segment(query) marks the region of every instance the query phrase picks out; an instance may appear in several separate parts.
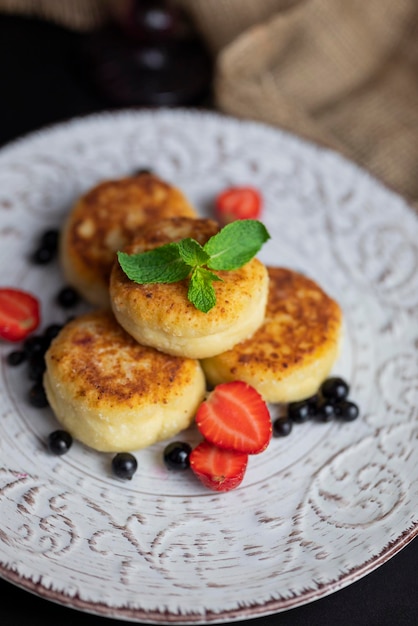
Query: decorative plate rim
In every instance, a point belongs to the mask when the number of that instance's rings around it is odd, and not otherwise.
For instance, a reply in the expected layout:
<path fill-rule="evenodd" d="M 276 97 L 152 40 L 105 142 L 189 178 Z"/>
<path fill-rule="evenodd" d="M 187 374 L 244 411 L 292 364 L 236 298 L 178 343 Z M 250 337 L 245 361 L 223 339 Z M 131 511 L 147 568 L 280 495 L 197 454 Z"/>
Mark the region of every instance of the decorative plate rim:
<path fill-rule="evenodd" d="M 249 604 L 241 608 L 225 610 L 221 612 L 207 610 L 203 613 L 178 613 L 138 608 L 116 607 L 100 602 L 89 601 L 48 587 L 27 577 L 0 563 L 0 574 L 4 579 L 44 598 L 73 608 L 104 616 L 148 623 L 172 623 L 185 624 L 215 623 L 252 618 L 268 615 L 302 605 L 330 594 L 348 585 L 374 570 L 395 555 L 418 535 L 418 520 L 402 531 L 381 550 L 377 556 L 371 557 L 358 566 L 350 569 L 334 580 L 311 588 L 307 587 L 303 592 L 289 598 L 273 599 L 260 603 Z M 136 111 L 126 110 L 94 113 L 55 123 L 16 139 L 0 147 L 0 157 L 23 146 L 37 138 L 41 139 L 57 132 L 67 131 L 75 127 L 97 121 L 109 122 L 113 119 L 130 118 L 135 119 L 144 115 L 159 118 L 163 116 L 175 117 L 207 118 L 229 121 L 244 127 L 271 129 L 268 125 L 258 122 L 239 119 L 219 113 L 208 111 L 196 111 L 192 109 L 163 110 L 141 109 Z M 294 134 L 271 127 L 272 132 L 279 133 L 285 137 L 296 137 L 301 143 L 315 147 L 322 152 L 329 153 L 378 184 L 390 194 L 399 198 L 415 214 L 414 209 L 407 201 L 369 173 L 337 152 L 327 147 L 319 146 Z"/>

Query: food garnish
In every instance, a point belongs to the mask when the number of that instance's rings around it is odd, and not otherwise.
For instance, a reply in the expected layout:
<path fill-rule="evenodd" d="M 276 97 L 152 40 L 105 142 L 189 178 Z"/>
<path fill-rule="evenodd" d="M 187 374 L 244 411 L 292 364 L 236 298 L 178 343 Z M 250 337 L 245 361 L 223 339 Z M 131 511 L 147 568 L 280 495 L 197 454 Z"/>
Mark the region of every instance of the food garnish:
<path fill-rule="evenodd" d="M 18 289 L 10 288 L 0 288 L 0 337 L 12 342 L 17 342 L 22 340 L 38 327 L 40 320 L 40 308 L 38 300 L 32 294 Z"/>
<path fill-rule="evenodd" d="M 273 421 L 273 437 L 283 437 L 288 436 L 291 434 L 293 426 L 292 420 L 291 420 L 286 416 L 280 416 Z"/>
<path fill-rule="evenodd" d="M 120 452 L 115 455 L 112 460 L 112 470 L 115 476 L 122 479 L 127 480 L 131 480 L 133 476 L 137 470 L 138 465 L 135 456 L 130 453 L 126 452 Z"/>
<path fill-rule="evenodd" d="M 336 405 L 336 417 L 344 421 L 354 421 L 359 415 L 359 410 L 358 406 L 354 403 L 348 400 L 344 400 Z"/>
<path fill-rule="evenodd" d="M 53 229 L 49 229 L 43 232 L 40 238 L 37 246 L 31 257 L 32 262 L 36 265 L 45 265 L 51 262 L 55 257 L 57 253 L 59 240 L 59 231 L 54 228 Z"/>
<path fill-rule="evenodd" d="M 184 470 L 190 468 L 190 455 L 192 450 L 191 446 L 186 442 L 176 441 L 167 445 L 164 450 L 163 457 L 165 465 L 169 470 Z"/>
<path fill-rule="evenodd" d="M 190 455 L 190 467 L 199 480 L 208 488 L 215 491 L 228 491 L 239 486 L 243 480 L 247 466 L 248 460 L 248 455 L 242 452 L 222 449 L 207 441 L 203 441 L 194 448 Z"/>
<path fill-rule="evenodd" d="M 56 301 L 59 306 L 64 309 L 74 308 L 81 300 L 80 296 L 74 288 L 70 286 L 65 286 L 59 291 L 56 297 Z"/>
<path fill-rule="evenodd" d="M 348 397 L 350 389 L 348 383 L 340 377 L 329 377 L 321 385 L 316 395 L 301 401 L 289 403 L 287 407 L 287 418 L 295 423 L 304 423 L 311 419 L 322 422 L 329 422 L 335 419 L 340 419 L 344 421 L 353 421 L 358 417 L 359 413 L 358 405 L 348 400 Z"/>
<path fill-rule="evenodd" d="M 48 408 L 49 404 L 42 382 L 37 382 L 32 385 L 29 391 L 28 396 L 28 400 L 32 407 L 39 408 L 39 409 Z"/>
<path fill-rule="evenodd" d="M 215 213 L 218 220 L 221 224 L 227 224 L 236 220 L 249 219 L 258 219 L 262 211 L 262 197 L 259 191 L 252 187 L 232 187 L 225 190 L 218 195 L 215 201 Z"/>
<path fill-rule="evenodd" d="M 333 401 L 336 402 L 344 400 L 348 397 L 349 391 L 349 386 L 342 378 L 338 377 L 332 377 L 323 382 L 321 389 L 321 393 L 324 398 L 328 398 Z"/>
<path fill-rule="evenodd" d="M 311 403 L 307 400 L 300 401 L 294 402 L 288 404 L 288 410 L 287 408 L 288 417 L 295 423 L 302 423 L 306 422 L 311 418 L 313 414 L 311 408 Z"/>
<path fill-rule="evenodd" d="M 267 405 L 261 396 L 253 387 L 241 381 L 234 381 L 217 385 L 205 401 L 200 405 L 196 414 L 196 423 L 199 430 L 206 440 L 223 449 L 233 450 L 250 454 L 258 454 L 267 448 L 272 435 L 272 427 L 270 415 Z"/>
<path fill-rule="evenodd" d="M 205 313 L 209 312 L 216 304 L 216 294 L 212 283 L 223 279 L 213 271 L 227 271 L 239 269 L 253 258 L 270 236 L 265 226 L 257 220 L 241 220 L 227 225 L 207 241 L 203 246 L 191 238 L 167 244 L 146 252 L 131 255 L 123 252 L 118 252 L 118 259 L 122 269 L 129 279 L 139 284 L 160 283 L 173 283 L 189 278 L 188 299 L 199 310 Z"/>
<path fill-rule="evenodd" d="M 48 437 L 48 448 L 50 452 L 56 455 L 61 456 L 67 453 L 72 446 L 73 440 L 71 434 L 64 430 L 56 430 L 51 433 Z"/>

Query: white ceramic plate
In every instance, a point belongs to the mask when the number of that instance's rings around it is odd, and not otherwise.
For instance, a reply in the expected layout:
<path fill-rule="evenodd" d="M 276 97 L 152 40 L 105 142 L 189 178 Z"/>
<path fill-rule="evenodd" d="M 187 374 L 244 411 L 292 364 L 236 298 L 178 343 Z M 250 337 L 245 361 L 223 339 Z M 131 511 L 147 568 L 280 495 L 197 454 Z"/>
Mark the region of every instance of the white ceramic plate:
<path fill-rule="evenodd" d="M 236 491 L 218 495 L 205 489 L 192 475 L 169 473 L 162 463 L 163 443 L 138 453 L 139 470 L 131 482 L 117 481 L 109 471 L 111 455 L 96 453 L 76 443 L 65 457 L 54 457 L 45 452 L 45 437 L 58 426 L 50 412 L 29 407 L 24 367 L 10 368 L 4 359 L 11 346 L 1 344 L 0 493 L 0 575 L 44 597 L 93 613 L 151 623 L 209 623 L 265 615 L 303 604 L 337 590 L 379 566 L 417 534 L 418 489 L 417 416 L 418 222 L 403 200 L 340 156 L 268 127 L 211 114 L 182 111 L 158 111 L 100 115 L 63 124 L 19 141 L 0 152 L 1 285 L 18 286 L 38 294 L 43 306 L 43 326 L 66 318 L 53 302 L 62 280 L 57 267 L 37 268 L 27 261 L 39 233 L 59 223 L 77 196 L 101 180 L 149 167 L 184 190 L 203 215 L 210 214 L 215 193 L 233 184 L 252 184 L 264 192 L 265 204 L 264 221 L 273 237 L 259 255 L 266 263 L 296 268 L 315 279 L 342 304 L 346 329 L 342 356 L 334 371 L 351 382 L 351 397 L 361 406 L 361 418 L 352 423 L 310 424 L 295 426 L 290 438 L 274 439 L 265 453 L 251 458 L 244 482 Z M 197 436 L 191 428 L 183 437 L 193 443 Z"/>

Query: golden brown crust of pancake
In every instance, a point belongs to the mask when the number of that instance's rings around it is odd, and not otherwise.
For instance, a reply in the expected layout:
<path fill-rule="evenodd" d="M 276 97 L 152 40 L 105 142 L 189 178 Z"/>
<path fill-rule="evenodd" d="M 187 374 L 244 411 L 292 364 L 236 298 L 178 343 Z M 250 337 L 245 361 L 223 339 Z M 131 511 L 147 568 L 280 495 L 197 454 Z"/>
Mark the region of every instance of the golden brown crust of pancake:
<path fill-rule="evenodd" d="M 238 270 L 215 272 L 223 280 L 213 283 L 217 300 L 216 306 L 207 313 L 200 312 L 187 298 L 188 280 L 167 284 L 137 284 L 128 279 L 117 261 L 113 267 L 110 283 L 110 293 L 113 310 L 120 324 L 141 343 L 154 346 L 168 353 L 185 355 L 200 358 L 219 352 L 226 345 L 233 345 L 253 332 L 262 323 L 267 296 L 268 278 L 266 268 L 259 260 L 255 258 Z M 203 219 L 175 218 L 161 221 L 145 230 L 140 237 L 134 239 L 124 250 L 131 254 L 145 251 L 166 243 L 191 236 L 202 244 L 219 230 L 219 225 L 211 220 Z M 218 340 L 225 341 L 221 346 L 217 345 Z M 235 331 L 241 334 L 237 339 L 234 335 Z M 214 348 L 209 345 L 212 340 Z"/>
<path fill-rule="evenodd" d="M 60 247 L 60 257 L 67 280 L 77 288 L 87 300 L 95 304 L 105 305 L 108 301 L 107 291 L 109 278 L 116 251 L 122 249 L 140 229 L 150 222 L 165 217 L 180 215 L 195 217 L 196 212 L 180 190 L 152 174 L 145 173 L 135 176 L 101 182 L 80 198 L 69 215 L 63 231 Z"/>
<path fill-rule="evenodd" d="M 102 402 L 120 405 L 123 403 L 130 407 L 136 407 L 144 401 L 167 403 L 173 393 L 173 385 L 182 386 L 189 383 L 196 366 L 193 362 L 163 354 L 151 348 L 141 346 L 118 325 L 110 313 L 90 313 L 67 324 L 51 347 L 48 356 L 49 362 L 59 369 L 60 376 L 68 384 L 72 385 L 75 396 L 87 398 L 91 405 L 99 406 Z"/>
<path fill-rule="evenodd" d="M 79 317 L 66 325 L 52 343 L 46 355 L 47 370 L 45 378 L 45 386 L 51 405 L 59 420 L 79 439 L 88 445 L 101 450 L 134 449 L 171 435 L 188 426 L 205 391 L 204 378 L 199 365 L 195 360 L 172 357 L 139 344 L 119 326 L 111 313 L 96 311 Z"/>
<path fill-rule="evenodd" d="M 264 323 L 250 338 L 238 344 L 232 349 L 210 359 L 204 360 L 202 364 L 210 382 L 214 385 L 224 381 L 241 379 L 253 385 L 271 402 L 286 402 L 301 399 L 315 393 L 317 388 L 328 373 L 337 356 L 342 324 L 342 314 L 339 305 L 331 298 L 312 280 L 296 272 L 283 268 L 269 267 L 269 295 Z"/>
<path fill-rule="evenodd" d="M 145 225 L 143 229 L 125 246 L 124 251 L 130 254 L 147 251 L 171 242 L 176 242 L 188 237 L 192 237 L 202 245 L 206 243 L 210 237 L 214 236 L 219 231 L 220 227 L 219 223 L 211 219 L 205 218 L 196 218 L 192 220 L 187 216 L 171 216 L 163 217 L 158 220 L 154 220 Z"/>

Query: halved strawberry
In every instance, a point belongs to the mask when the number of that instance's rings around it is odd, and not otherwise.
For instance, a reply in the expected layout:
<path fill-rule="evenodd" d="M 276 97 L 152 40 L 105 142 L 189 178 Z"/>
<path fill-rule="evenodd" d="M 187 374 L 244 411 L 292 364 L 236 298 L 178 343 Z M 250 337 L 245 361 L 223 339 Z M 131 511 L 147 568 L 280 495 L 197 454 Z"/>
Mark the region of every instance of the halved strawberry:
<path fill-rule="evenodd" d="M 205 486 L 216 491 L 228 491 L 235 488 L 242 482 L 248 462 L 248 455 L 244 453 L 231 450 L 225 450 L 221 449 L 207 441 L 203 441 L 197 447 L 193 449 L 190 455 L 190 466 L 194 473 Z"/>
<path fill-rule="evenodd" d="M 31 294 L 17 289 L 9 288 L 0 288 L 0 337 L 9 341 L 16 342 L 24 339 L 27 335 L 38 327 L 40 320 L 40 309 L 38 300 Z"/>
<path fill-rule="evenodd" d="M 267 447 L 272 435 L 272 427 L 270 415 L 268 408 L 261 396 L 253 387 L 241 381 L 235 381 L 220 384 L 211 392 L 206 400 L 199 406 L 196 416 L 196 423 L 199 430 L 206 439 L 217 446 L 224 449 L 235 450 L 249 454 L 256 454 L 261 452 Z"/>
<path fill-rule="evenodd" d="M 260 193 L 257 189 L 250 187 L 232 187 L 225 190 L 218 195 L 215 201 L 215 210 L 216 216 L 219 222 L 224 225 L 236 220 L 245 219 L 256 219 L 260 217 L 262 209 L 262 197 Z"/>

